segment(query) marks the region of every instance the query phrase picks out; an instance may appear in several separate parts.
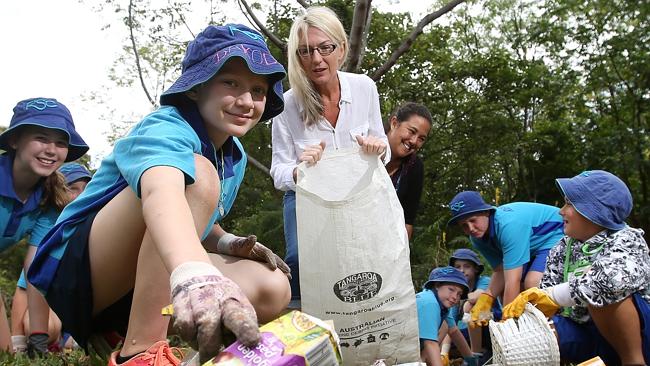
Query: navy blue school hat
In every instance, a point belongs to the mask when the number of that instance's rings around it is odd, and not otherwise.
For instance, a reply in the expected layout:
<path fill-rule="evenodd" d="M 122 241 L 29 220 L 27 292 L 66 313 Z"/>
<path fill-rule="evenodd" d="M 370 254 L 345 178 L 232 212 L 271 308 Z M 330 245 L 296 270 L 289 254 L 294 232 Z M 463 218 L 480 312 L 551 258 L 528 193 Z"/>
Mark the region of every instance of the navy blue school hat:
<path fill-rule="evenodd" d="M 610 230 L 620 230 L 626 226 L 625 220 L 631 212 L 633 205 L 632 195 L 624 182 L 614 174 L 601 170 L 592 170 L 583 172 L 572 178 L 557 178 L 555 183 L 566 198 L 580 214 L 592 222 Z"/>
<path fill-rule="evenodd" d="M 479 270 L 477 275 L 479 275 L 484 271 L 484 267 L 479 258 L 478 254 L 470 249 L 464 248 L 460 248 L 453 252 L 449 260 L 449 266 L 453 267 L 455 260 L 464 260 L 469 261 L 473 263 L 477 266 Z"/>
<path fill-rule="evenodd" d="M 267 120 L 281 113 L 284 107 L 282 80 L 286 75 L 285 69 L 271 54 L 262 36 L 254 30 L 241 24 L 228 24 L 224 26 L 209 26 L 196 36 L 194 40 L 189 43 L 182 64 L 182 73 L 172 86 L 161 95 L 161 104 L 172 104 L 175 94 L 187 92 L 195 86 L 210 80 L 231 57 L 240 57 L 245 61 L 251 72 L 260 75 L 267 75 L 272 86 L 269 90 L 264 112 L 260 121 Z"/>
<path fill-rule="evenodd" d="M 82 165 L 77 163 L 66 163 L 59 168 L 59 171 L 64 175 L 65 179 L 66 185 L 69 185 L 79 180 L 83 179 L 87 181 L 91 180 L 92 176 L 90 172 Z"/>
<path fill-rule="evenodd" d="M 14 113 L 10 122 L 9 128 L 0 135 L 0 149 L 7 151 L 11 150 L 9 143 L 9 138 L 19 127 L 27 125 L 33 125 L 51 129 L 56 129 L 65 132 L 68 136 L 68 153 L 65 162 L 76 160 L 81 157 L 88 151 L 89 147 L 77 132 L 70 112 L 66 106 L 52 98 L 32 98 L 18 102 L 13 111 Z"/>
<path fill-rule="evenodd" d="M 465 292 L 469 292 L 469 287 L 466 279 L 463 273 L 453 267 L 449 266 L 439 267 L 432 270 L 429 276 L 428 281 L 422 286 L 425 288 L 432 284 L 436 282 L 448 282 L 457 284 L 464 288 Z"/>
<path fill-rule="evenodd" d="M 455 224 L 458 220 L 471 214 L 483 211 L 494 210 L 496 209 L 496 207 L 486 204 L 478 191 L 463 191 L 459 193 L 450 201 L 449 205 L 452 217 L 448 222 L 447 225 Z"/>

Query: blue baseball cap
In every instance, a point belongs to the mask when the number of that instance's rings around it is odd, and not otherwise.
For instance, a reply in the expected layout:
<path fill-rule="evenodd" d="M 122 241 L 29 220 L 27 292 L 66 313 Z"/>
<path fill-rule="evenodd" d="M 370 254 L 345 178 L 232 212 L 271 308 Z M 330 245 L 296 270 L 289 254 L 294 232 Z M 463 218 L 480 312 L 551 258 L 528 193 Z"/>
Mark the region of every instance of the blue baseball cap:
<path fill-rule="evenodd" d="M 625 220 L 631 212 L 633 205 L 632 196 L 626 184 L 619 178 L 613 174 L 602 170 L 592 170 L 583 172 L 572 178 L 557 178 L 555 183 L 566 198 L 580 214 L 592 222 L 610 230 L 620 230 L 626 226 Z"/>
<path fill-rule="evenodd" d="M 464 288 L 465 292 L 469 292 L 469 287 L 466 279 L 463 273 L 453 267 L 449 266 L 439 267 L 432 270 L 429 276 L 428 280 L 423 287 L 426 288 L 431 284 L 438 282 L 445 282 L 454 283 L 459 285 Z"/>
<path fill-rule="evenodd" d="M 0 136 L 0 149 L 7 151 L 12 150 L 9 144 L 9 138 L 16 130 L 22 126 L 31 125 L 52 129 L 60 130 L 66 133 L 68 137 L 68 153 L 65 160 L 67 162 L 75 160 L 81 157 L 88 151 L 89 147 L 77 132 L 70 112 L 66 106 L 52 98 L 30 98 L 17 103 L 13 110 L 13 115 L 8 129 L 3 132 Z"/>
<path fill-rule="evenodd" d="M 90 172 L 82 165 L 77 163 L 66 163 L 59 168 L 59 171 L 65 176 L 66 185 L 69 185 L 79 180 L 83 179 L 87 181 L 91 180 L 92 176 Z"/>
<path fill-rule="evenodd" d="M 455 224 L 458 220 L 471 214 L 483 211 L 495 210 L 496 207 L 486 204 L 478 191 L 463 191 L 455 195 L 449 204 L 452 217 L 448 222 L 447 225 Z"/>
<path fill-rule="evenodd" d="M 479 275 L 483 272 L 484 268 L 477 253 L 476 253 L 470 249 L 464 248 L 460 248 L 453 252 L 449 260 L 449 266 L 453 267 L 455 260 L 464 260 L 472 262 L 477 266 L 479 270 L 477 275 Z"/>
<path fill-rule="evenodd" d="M 267 75 L 272 88 L 269 88 L 265 109 L 261 118 L 261 122 L 270 119 L 282 112 L 284 107 L 282 80 L 287 75 L 284 68 L 271 54 L 262 36 L 256 31 L 246 26 L 239 24 L 228 24 L 224 26 L 209 26 L 197 35 L 195 39 L 189 43 L 182 64 L 182 73 L 172 86 L 161 95 L 161 105 L 173 104 L 176 94 L 187 92 L 195 86 L 210 80 L 231 57 L 240 57 L 245 61 L 251 72 L 260 75 Z"/>

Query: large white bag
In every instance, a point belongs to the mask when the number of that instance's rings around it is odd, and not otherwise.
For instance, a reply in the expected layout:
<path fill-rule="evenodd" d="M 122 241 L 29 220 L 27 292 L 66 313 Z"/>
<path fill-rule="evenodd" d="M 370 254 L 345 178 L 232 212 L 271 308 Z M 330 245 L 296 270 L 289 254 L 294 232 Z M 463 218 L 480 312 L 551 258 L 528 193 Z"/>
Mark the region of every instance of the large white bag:
<path fill-rule="evenodd" d="M 364 153 L 357 148 L 325 152 L 321 161 L 312 166 L 301 164 L 298 168 L 296 211 L 297 215 L 302 311 L 322 319 L 332 319 L 341 341 L 343 365 L 370 366 L 375 360 L 384 359 L 388 365 L 419 361 L 419 345 L 416 304 L 410 269 L 408 238 L 405 228 L 402 208 L 388 174 L 377 156 Z"/>

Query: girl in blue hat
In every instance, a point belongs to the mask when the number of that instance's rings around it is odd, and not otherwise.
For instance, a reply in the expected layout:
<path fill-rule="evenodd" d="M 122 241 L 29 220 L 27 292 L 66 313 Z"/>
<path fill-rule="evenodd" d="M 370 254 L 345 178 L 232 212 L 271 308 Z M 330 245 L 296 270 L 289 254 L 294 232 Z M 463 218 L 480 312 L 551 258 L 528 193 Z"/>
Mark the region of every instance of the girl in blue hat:
<path fill-rule="evenodd" d="M 24 272 L 25 271 L 21 271 L 11 303 L 11 340 L 14 353 L 27 351 L 27 343 L 26 334 L 30 333 L 28 306 L 27 283 Z M 81 164 L 74 162 L 70 162 L 62 165 L 58 170 L 63 176 L 67 188 L 68 200 L 72 201 L 84 190 L 86 185 L 92 177 L 90 172 Z M 48 322 L 47 326 L 48 340 L 48 349 L 59 350 L 65 348 L 71 349 L 75 344 L 74 340 L 66 333 L 61 333 L 62 325 L 60 320 L 54 312 L 48 308 Z"/>
<path fill-rule="evenodd" d="M 469 365 L 478 365 L 478 357 L 472 353 L 467 343 L 458 330 L 453 315 L 450 311 L 469 290 L 465 276 L 458 270 L 450 266 L 436 268 L 431 272 L 428 281 L 423 285 L 423 290 L 416 295 L 416 303 L 417 307 L 421 357 L 427 366 L 447 366 L 449 362 L 448 355 L 441 355 L 441 343 L 444 338 L 448 334 L 458 348 Z"/>
<path fill-rule="evenodd" d="M 496 298 L 502 297 L 502 304 L 508 304 L 524 289 L 537 286 L 541 278 L 549 251 L 562 237 L 562 220 L 557 207 L 532 202 L 514 202 L 497 207 L 486 204 L 479 193 L 475 191 L 464 191 L 457 194 L 449 204 L 452 216 L 447 225 L 458 225 L 469 238 L 472 244 L 486 259 L 494 270 L 487 290 L 480 294 L 472 308 L 470 326 L 487 325 L 488 321 L 480 315 L 490 313 Z"/>
<path fill-rule="evenodd" d="M 558 337 L 562 361 L 576 363 L 598 356 L 608 365 L 641 365 L 650 364 L 650 253 L 642 230 L 629 227 L 625 222 L 633 207 L 631 193 L 623 181 L 611 173 L 600 170 L 584 172 L 572 178 L 556 178 L 556 184 L 565 198 L 565 203 L 560 212 L 564 221 L 564 236 L 557 246 L 551 250 L 540 286 L 525 291 L 503 310 L 504 318 L 519 317 L 528 301 L 533 303 L 548 316 L 553 318 Z"/>
<path fill-rule="evenodd" d="M 59 213 L 69 201 L 63 177 L 57 170 L 64 162 L 75 160 L 82 156 L 89 148 L 76 131 L 70 112 L 63 104 L 52 98 L 32 98 L 21 101 L 15 106 L 9 128 L 0 135 L 0 149 L 5 151 L 0 157 L 0 226 L 3 234 L 0 238 L 0 252 L 17 243 L 23 238 L 28 237 L 28 247 L 25 268 L 29 265 L 38 245 L 47 232 L 54 224 Z M 42 296 L 30 286 L 28 290 L 30 307 L 34 314 L 31 320 L 31 328 L 30 343 L 37 352 L 45 352 L 47 347 L 47 306 Z M 0 320 L 0 349 L 9 349 L 9 331 L 3 303 L 0 303 L 2 313 Z"/>
<path fill-rule="evenodd" d="M 37 254 L 28 277 L 44 294 L 63 322 L 64 328 L 84 347 L 91 334 L 118 330 L 126 332 L 122 348 L 111 355 L 108 365 L 137 365 L 150 361 L 156 364 L 178 364 L 180 360 L 166 341 L 168 319 L 161 315 L 161 309 L 172 302 L 175 328 L 180 336 L 198 350 L 203 361 L 217 353 L 223 342 L 221 327 L 229 328 L 244 345 L 253 346 L 259 341 L 258 321 L 265 322 L 275 318 L 288 303 L 290 296 L 286 264 L 268 249 L 256 241 L 256 236 L 241 237 L 226 232 L 219 223 L 231 208 L 243 178 L 246 156 L 239 139 L 259 122 L 272 118 L 283 110 L 281 81 L 285 75 L 284 67 L 272 56 L 261 34 L 243 25 L 230 24 L 225 26 L 208 26 L 189 44 L 182 65 L 182 74 L 161 97 L 161 107 L 140 121 L 127 136 L 117 141 L 111 154 L 106 157 L 83 193 L 65 209 Z"/>

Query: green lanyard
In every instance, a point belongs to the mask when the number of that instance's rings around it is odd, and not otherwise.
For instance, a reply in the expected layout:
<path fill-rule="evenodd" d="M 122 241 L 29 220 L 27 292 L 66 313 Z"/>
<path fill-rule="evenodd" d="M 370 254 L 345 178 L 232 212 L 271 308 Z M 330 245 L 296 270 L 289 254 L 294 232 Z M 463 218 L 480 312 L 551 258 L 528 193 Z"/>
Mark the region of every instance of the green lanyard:
<path fill-rule="evenodd" d="M 577 277 L 581 276 L 585 273 L 587 268 L 591 266 L 592 261 L 585 259 L 581 259 L 574 263 L 571 262 L 571 258 L 575 241 L 573 238 L 569 238 L 565 251 L 564 265 L 563 278 L 563 282 L 569 282 L 569 274 L 572 274 Z M 591 250 L 589 250 L 589 243 L 584 243 L 581 248 L 581 253 L 590 258 L 595 254 L 599 253 L 603 248 L 604 242 Z M 572 312 L 571 308 L 565 307 L 562 312 L 562 315 L 566 316 L 570 316 Z"/>

